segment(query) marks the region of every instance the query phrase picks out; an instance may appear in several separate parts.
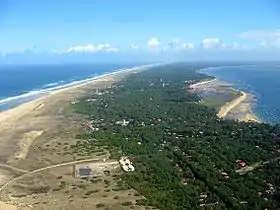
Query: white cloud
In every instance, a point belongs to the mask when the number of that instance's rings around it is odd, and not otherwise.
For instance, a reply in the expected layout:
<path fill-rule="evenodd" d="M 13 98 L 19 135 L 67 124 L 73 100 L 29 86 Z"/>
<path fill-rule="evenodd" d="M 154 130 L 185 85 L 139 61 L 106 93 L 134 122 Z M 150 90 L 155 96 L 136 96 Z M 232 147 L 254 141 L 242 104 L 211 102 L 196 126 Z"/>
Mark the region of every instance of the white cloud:
<path fill-rule="evenodd" d="M 158 39 L 154 37 L 155 38 L 151 38 L 148 42 L 148 46 L 153 48 L 157 47 L 161 44 Z"/>
<path fill-rule="evenodd" d="M 118 49 L 108 44 L 100 44 L 96 46 L 95 46 L 91 44 L 86 44 L 88 45 L 78 45 L 68 48 L 67 52 L 70 53 L 74 52 L 81 53 L 86 53 L 103 52 L 114 52 L 118 51 Z"/>
<path fill-rule="evenodd" d="M 112 45 L 106 44 L 101 44 L 96 47 L 97 49 L 97 51 L 110 52 L 116 52 L 119 50 L 117 48 L 110 46 Z"/>
<path fill-rule="evenodd" d="M 191 43 L 186 43 L 182 41 L 179 39 L 175 39 L 170 42 L 168 44 L 169 49 L 174 50 L 188 50 L 194 48 L 194 45 Z"/>
<path fill-rule="evenodd" d="M 240 43 L 235 42 L 232 44 L 232 48 L 235 49 L 239 49 L 243 47 L 239 44 Z"/>
<path fill-rule="evenodd" d="M 236 50 L 244 48 L 243 47 L 243 46 L 236 42 L 232 42 L 234 43 L 220 43 L 221 49 L 230 50 Z"/>
<path fill-rule="evenodd" d="M 183 43 L 182 46 L 182 48 L 187 50 L 188 49 L 193 49 L 194 48 L 194 44 L 190 43 Z"/>
<path fill-rule="evenodd" d="M 134 50 L 138 50 L 139 48 L 139 46 L 138 45 L 132 44 L 129 48 Z"/>
<path fill-rule="evenodd" d="M 250 41 L 254 41 L 258 42 L 261 47 L 279 47 L 280 45 L 280 29 L 277 29 L 273 30 L 253 30 L 240 33 L 235 36 L 241 39 L 245 39 Z"/>
<path fill-rule="evenodd" d="M 56 49 L 53 49 L 49 52 L 56 54 L 62 54 L 63 52 Z"/>
<path fill-rule="evenodd" d="M 261 41 L 259 42 L 261 43 L 259 43 L 261 47 L 266 47 L 268 43 L 266 42 L 268 41 L 263 40 Z"/>
<path fill-rule="evenodd" d="M 181 46 L 181 40 L 179 39 L 173 39 L 172 41 L 168 43 L 168 44 L 170 48 L 175 48 L 179 46 L 180 44 Z"/>
<path fill-rule="evenodd" d="M 237 34 L 238 39 L 239 38 L 253 40 L 274 40 L 280 38 L 280 29 L 275 29 L 277 30 L 253 30 L 244 32 Z"/>
<path fill-rule="evenodd" d="M 91 45 L 93 44 L 88 44 L 86 45 L 78 45 L 68 48 L 68 50 L 66 51 L 71 52 L 95 52 L 96 50 L 95 46 Z"/>
<path fill-rule="evenodd" d="M 219 47 L 220 43 L 220 42 L 219 38 L 205 38 L 207 39 L 203 39 L 201 43 L 203 48 L 206 49 L 211 49 Z"/>

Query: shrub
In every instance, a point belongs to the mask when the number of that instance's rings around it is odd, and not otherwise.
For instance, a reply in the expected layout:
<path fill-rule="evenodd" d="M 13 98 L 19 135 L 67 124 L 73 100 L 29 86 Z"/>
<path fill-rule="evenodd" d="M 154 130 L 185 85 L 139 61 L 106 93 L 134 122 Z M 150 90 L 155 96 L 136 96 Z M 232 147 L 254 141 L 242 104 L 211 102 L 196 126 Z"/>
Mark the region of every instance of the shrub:
<path fill-rule="evenodd" d="M 125 202 L 123 202 L 122 205 L 125 206 L 129 206 L 133 205 L 133 203 L 129 201 Z"/>
<path fill-rule="evenodd" d="M 98 208 L 106 207 L 105 206 L 105 204 L 100 203 L 95 206 Z"/>

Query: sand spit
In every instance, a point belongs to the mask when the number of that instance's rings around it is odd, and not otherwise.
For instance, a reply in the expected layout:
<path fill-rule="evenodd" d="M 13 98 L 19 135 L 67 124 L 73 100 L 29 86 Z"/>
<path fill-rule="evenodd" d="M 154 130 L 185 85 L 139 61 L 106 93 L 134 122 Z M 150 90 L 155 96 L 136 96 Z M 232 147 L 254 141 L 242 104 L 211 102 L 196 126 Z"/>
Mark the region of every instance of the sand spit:
<path fill-rule="evenodd" d="M 243 91 L 239 91 L 240 93 L 237 97 L 221 106 L 217 113 L 217 116 L 221 118 L 237 119 L 237 120 L 242 121 L 249 122 L 247 121 L 261 122 L 259 118 L 254 114 L 252 110 L 252 106 L 255 101 L 254 96 L 251 94 L 247 93 Z M 227 89 L 238 91 L 238 90 L 233 89 L 231 84 L 225 82 L 217 79 L 216 77 L 215 79 L 204 81 L 191 85 L 190 84 L 190 88 L 194 90 L 207 91 L 212 91 L 216 92 L 219 89 L 224 89 L 225 91 L 229 91 Z"/>
<path fill-rule="evenodd" d="M 240 96 L 232 101 L 227 103 L 223 106 L 220 109 L 217 115 L 218 117 L 223 118 L 233 109 L 239 105 L 241 103 L 247 98 L 247 94 L 245 92 L 241 92 L 241 96 Z"/>

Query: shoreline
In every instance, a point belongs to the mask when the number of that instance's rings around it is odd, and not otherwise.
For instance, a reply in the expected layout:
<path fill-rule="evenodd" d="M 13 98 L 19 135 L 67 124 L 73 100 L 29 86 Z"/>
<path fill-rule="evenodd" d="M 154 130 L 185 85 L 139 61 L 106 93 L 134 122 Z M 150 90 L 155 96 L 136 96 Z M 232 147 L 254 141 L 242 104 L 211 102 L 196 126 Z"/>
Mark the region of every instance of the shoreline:
<path fill-rule="evenodd" d="M 222 106 L 217 114 L 218 117 L 223 118 L 227 116 L 230 111 L 236 107 L 241 103 L 247 98 L 247 93 L 246 93 L 242 91 L 241 90 L 241 95 L 238 97 L 229 102 Z"/>
<path fill-rule="evenodd" d="M 0 112 L 0 128 L 5 128 L 6 120 L 15 120 L 22 117 L 24 115 L 33 110 L 42 108 L 49 98 L 53 97 L 54 95 L 58 95 L 64 92 L 70 91 L 74 89 L 77 89 L 81 87 L 86 86 L 91 83 L 97 82 L 103 79 L 114 76 L 114 75 L 118 76 L 118 74 L 119 74 L 131 71 L 140 70 L 138 69 L 142 67 L 134 67 L 136 68 L 132 68 L 119 71 L 107 74 L 102 75 L 97 78 L 93 78 L 82 81 L 78 84 L 70 86 L 55 90 L 52 90 L 41 96 L 35 99 L 21 104 L 15 107 Z"/>
<path fill-rule="evenodd" d="M 61 114 L 64 109 L 73 102 L 77 100 L 91 90 L 96 89 L 100 89 L 107 87 L 120 80 L 128 74 L 135 73 L 151 68 L 157 65 L 165 65 L 163 64 L 154 64 L 150 65 L 146 65 L 125 69 L 107 74 L 102 75 L 97 78 L 94 78 L 79 82 L 79 84 L 51 91 L 33 100 L 26 102 L 7 110 L 0 112 L 0 162 L 4 163 L 8 162 L 16 156 L 16 154 L 20 156 L 26 156 L 17 152 L 24 151 L 33 143 L 31 141 L 35 139 L 33 133 L 43 133 L 51 127 L 54 126 L 49 123 L 62 115 Z M 27 135 L 28 140 L 25 139 Z"/>
<path fill-rule="evenodd" d="M 114 71 L 107 73 L 109 72 L 103 72 L 105 73 L 98 76 L 92 77 L 91 77 L 81 80 L 74 81 L 69 83 L 57 86 L 44 89 L 36 90 L 25 93 L 18 95 L 4 98 L 0 99 L 0 106 L 5 106 L 7 103 L 18 100 L 23 100 L 15 103 L 17 104 L 17 105 L 9 107 L 9 105 L 7 105 L 7 109 L 0 110 L 0 113 L 16 108 L 24 104 L 28 103 L 57 92 L 58 91 L 64 90 L 68 90 L 68 88 L 72 88 L 79 87 L 86 85 L 94 81 L 96 81 L 108 76 L 112 76 L 131 71 L 136 70 L 140 69 L 139 68 L 143 69 L 152 67 L 161 64 L 147 64 L 149 65 L 134 66 L 136 67 L 118 69 Z"/>
<path fill-rule="evenodd" d="M 230 115 L 232 111 L 240 112 L 242 108 L 242 106 L 246 109 L 243 114 L 243 117 L 237 117 L 238 120 L 248 122 L 250 121 L 255 122 L 261 123 L 261 121 L 252 110 L 252 101 L 250 101 L 249 96 L 249 93 L 243 92 L 245 91 L 240 91 L 241 95 L 238 97 L 227 103 L 222 106 L 217 114 L 218 117 L 223 118 L 224 118 Z M 248 102 L 246 102 L 244 101 L 249 100 Z M 247 103 L 247 105 L 244 104 Z M 246 107 L 243 106 L 248 106 Z"/>
<path fill-rule="evenodd" d="M 248 122 L 250 122 L 248 121 L 261 123 L 262 122 L 258 116 L 252 111 L 252 106 L 254 102 L 253 100 L 254 96 L 250 93 L 245 92 L 231 87 L 233 85 L 231 84 L 223 81 L 216 78 L 213 79 L 196 83 L 189 86 L 193 90 L 201 88 L 201 89 L 205 88 L 207 89 L 208 87 L 204 85 L 208 85 L 211 84 L 213 89 L 213 87 L 218 87 L 222 88 L 224 87 L 218 85 L 219 81 L 225 83 L 227 83 L 231 90 L 234 90 L 240 93 L 240 95 L 236 97 L 232 100 L 223 104 L 219 109 L 217 113 L 217 116 L 221 118 L 226 118 L 235 119 L 241 121 Z M 205 91 L 205 89 L 204 90 L 201 91 Z"/>

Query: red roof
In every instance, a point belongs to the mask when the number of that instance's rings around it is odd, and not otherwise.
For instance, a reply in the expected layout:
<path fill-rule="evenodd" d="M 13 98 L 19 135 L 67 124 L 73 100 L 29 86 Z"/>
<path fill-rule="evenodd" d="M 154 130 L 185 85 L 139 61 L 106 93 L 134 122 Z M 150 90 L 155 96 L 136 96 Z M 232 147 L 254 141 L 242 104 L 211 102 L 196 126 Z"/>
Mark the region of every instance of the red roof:
<path fill-rule="evenodd" d="M 246 162 L 242 161 L 241 160 L 238 164 L 242 167 L 246 166 Z"/>

